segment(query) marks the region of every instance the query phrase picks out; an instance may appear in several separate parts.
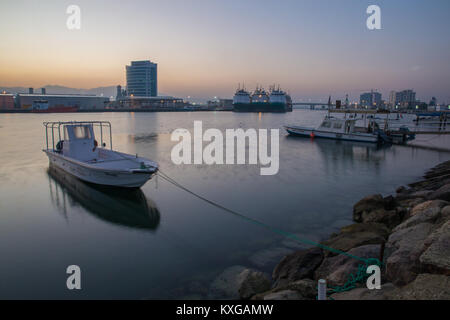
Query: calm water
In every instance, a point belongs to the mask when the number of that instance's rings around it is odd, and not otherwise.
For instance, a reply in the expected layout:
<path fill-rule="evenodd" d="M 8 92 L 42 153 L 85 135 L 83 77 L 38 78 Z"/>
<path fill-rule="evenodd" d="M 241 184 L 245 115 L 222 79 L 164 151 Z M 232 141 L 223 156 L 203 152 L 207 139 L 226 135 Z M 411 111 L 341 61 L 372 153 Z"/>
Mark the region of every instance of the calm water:
<path fill-rule="evenodd" d="M 170 159 L 170 152 L 175 143 L 170 141 L 170 133 L 177 128 L 193 129 L 193 120 L 203 120 L 203 128 L 281 128 L 285 124 L 317 125 L 323 116 L 321 112 L 297 110 L 288 114 L 236 114 L 228 112 L 181 113 L 127 113 L 35 115 L 1 114 L 0 122 L 0 298 L 227 298 L 215 295 L 209 288 L 214 279 L 228 267 L 238 265 L 255 268 L 270 272 L 282 256 L 302 246 L 222 211 L 177 188 L 160 178 L 154 178 L 138 192 L 111 191 L 95 188 L 63 174 L 48 171 L 48 160 L 41 150 L 44 144 L 43 120 L 108 120 L 112 122 L 114 149 L 151 158 L 159 163 L 163 171 L 182 184 L 210 199 L 265 223 L 314 241 L 322 239 L 351 221 L 353 203 L 368 194 L 379 192 L 385 194 L 394 192 L 395 188 L 419 178 L 427 168 L 450 158 L 450 154 L 398 146 L 380 149 L 367 145 L 288 137 L 280 130 L 280 172 L 274 176 L 260 176 L 257 165 L 173 165 Z M 80 265 L 82 272 L 82 290 L 75 292 L 66 289 L 66 267 L 72 264 Z M 446 139 L 440 142 L 450 146 Z"/>

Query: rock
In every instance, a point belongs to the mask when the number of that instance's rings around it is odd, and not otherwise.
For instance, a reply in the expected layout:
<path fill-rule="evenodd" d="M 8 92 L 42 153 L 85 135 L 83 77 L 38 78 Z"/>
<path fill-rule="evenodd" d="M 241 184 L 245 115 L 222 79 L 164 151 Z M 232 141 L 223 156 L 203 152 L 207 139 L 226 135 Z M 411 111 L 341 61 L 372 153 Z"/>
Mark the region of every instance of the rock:
<path fill-rule="evenodd" d="M 398 230 L 390 235 L 387 243 L 386 244 L 384 253 L 386 269 L 386 278 L 391 282 L 397 285 L 404 285 L 414 280 L 418 273 L 420 273 L 420 265 L 419 258 L 425 249 L 424 241 L 433 229 L 433 225 L 430 223 L 421 223 L 416 225 Z"/>
<path fill-rule="evenodd" d="M 403 186 L 401 186 L 397 188 L 396 191 L 397 194 L 406 192 L 408 190 Z"/>
<path fill-rule="evenodd" d="M 392 227 L 400 223 L 403 217 L 402 215 L 404 214 L 403 210 L 399 211 L 396 210 L 397 202 L 393 196 L 389 196 L 384 198 L 378 194 L 376 195 L 372 195 L 364 198 L 354 205 L 353 214 L 353 218 L 355 222 L 375 222 L 382 223 L 390 227 Z"/>
<path fill-rule="evenodd" d="M 321 265 L 315 272 L 315 279 L 326 279 L 329 286 L 340 286 L 345 284 L 348 279 L 349 275 L 357 271 L 359 264 L 363 263 L 363 262 L 354 258 L 342 254 L 332 257 L 325 258 Z M 380 255 L 381 245 L 366 245 L 351 249 L 348 253 L 355 256 L 363 258 L 379 258 Z"/>
<path fill-rule="evenodd" d="M 240 277 L 241 275 L 244 279 L 239 289 L 239 294 L 241 299 L 250 299 L 253 295 L 267 291 L 271 289 L 271 282 L 268 276 L 262 272 L 250 270 L 251 269 L 246 269 L 240 273 Z"/>
<path fill-rule="evenodd" d="M 391 228 L 394 227 L 399 224 L 402 220 L 404 213 L 403 211 L 391 210 L 379 209 L 366 213 L 365 211 L 362 215 L 362 222 L 367 223 L 373 222 L 377 223 L 381 223 Z"/>
<path fill-rule="evenodd" d="M 428 247 L 420 257 L 420 261 L 427 272 L 432 273 L 438 273 L 448 275 L 450 275 L 450 221 L 448 221 L 436 230 L 426 239 L 424 244 Z"/>
<path fill-rule="evenodd" d="M 410 216 L 413 216 L 420 212 L 421 212 L 430 208 L 442 208 L 450 203 L 440 200 L 435 200 L 433 201 L 426 201 L 416 205 L 413 207 L 410 213 Z"/>
<path fill-rule="evenodd" d="M 431 207 L 425 210 L 419 211 L 418 211 L 408 219 L 393 229 L 393 233 L 401 229 L 403 229 L 417 225 L 417 224 L 426 222 L 433 223 L 440 217 L 440 213 L 441 211 L 439 207 Z"/>
<path fill-rule="evenodd" d="M 432 200 L 437 199 L 448 201 L 450 201 L 450 183 L 441 187 L 434 192 L 430 195 L 429 194 L 428 199 Z"/>
<path fill-rule="evenodd" d="M 303 280 L 298 280 L 288 284 L 287 289 L 296 291 L 297 292 L 303 297 L 301 298 L 313 300 L 316 299 L 317 295 L 317 282 L 311 279 L 301 279 Z"/>
<path fill-rule="evenodd" d="M 407 209 L 412 208 L 417 205 L 424 202 L 426 200 L 423 198 L 410 198 L 401 200 L 397 199 L 397 201 L 398 205 Z"/>
<path fill-rule="evenodd" d="M 419 198 L 426 198 L 434 192 L 431 190 L 420 190 L 422 191 L 417 191 L 410 194 L 410 197 Z"/>
<path fill-rule="evenodd" d="M 311 248 L 313 249 L 304 250 L 295 252 L 285 257 L 275 268 L 273 272 L 272 277 L 275 282 L 273 287 L 281 287 L 286 285 L 291 282 L 305 278 L 312 278 L 314 271 L 321 263 L 323 259 L 323 254 L 321 249 L 317 248 Z"/>
<path fill-rule="evenodd" d="M 390 295 L 390 299 L 413 300 L 450 300 L 450 277 L 445 275 L 423 274 L 419 274 L 415 280 L 409 284 L 397 290 L 393 291 Z"/>
<path fill-rule="evenodd" d="M 450 217 L 450 205 L 446 206 L 441 210 L 441 216 L 443 220 L 444 221 L 448 221 Z"/>
<path fill-rule="evenodd" d="M 381 289 L 376 289 L 370 290 L 366 287 L 357 288 L 346 292 L 336 293 L 330 296 L 335 300 L 389 300 L 392 296 L 392 292 L 399 290 L 391 283 L 382 284 Z"/>
<path fill-rule="evenodd" d="M 277 287 L 263 293 L 257 294 L 252 297 L 251 300 L 262 300 L 270 299 L 283 299 L 288 291 L 288 298 L 292 298 L 298 300 L 315 300 L 317 296 L 317 285 L 315 280 L 309 279 L 303 279 L 288 283 L 285 287 Z"/>
<path fill-rule="evenodd" d="M 274 292 L 264 296 L 263 300 L 303 300 L 303 298 L 297 291 L 291 290 L 284 290 L 280 291 Z"/>
<path fill-rule="evenodd" d="M 212 299 L 239 299 L 239 289 L 245 279 L 247 274 L 243 271 L 247 270 L 247 268 L 240 266 L 233 266 L 226 269 L 219 275 L 216 278 L 211 284 L 208 296 Z"/>
<path fill-rule="evenodd" d="M 390 233 L 390 229 L 385 226 L 384 224 L 378 223 L 356 223 L 341 228 L 340 231 L 342 233 L 351 233 L 370 232 L 379 235 L 384 238 L 387 239 Z"/>
<path fill-rule="evenodd" d="M 395 209 L 396 205 L 396 199 L 391 194 L 383 199 L 384 203 L 384 208 L 387 210 L 391 210 Z"/>
<path fill-rule="evenodd" d="M 388 234 L 388 230 L 386 227 L 382 227 L 377 223 L 361 223 L 342 228 L 342 232 L 336 236 L 322 243 L 324 245 L 332 248 L 338 250 L 346 252 L 353 248 L 365 245 L 372 244 L 380 244 L 384 243 L 387 239 Z M 333 256 L 337 254 L 337 253 L 328 250 L 324 250 L 324 256 Z"/>
<path fill-rule="evenodd" d="M 364 198 L 359 201 L 354 205 L 353 210 L 353 220 L 356 222 L 362 222 L 362 217 L 364 213 L 368 213 L 375 210 L 380 209 L 384 209 L 385 205 L 383 197 L 379 194 L 374 194 L 376 195 L 371 195 Z"/>

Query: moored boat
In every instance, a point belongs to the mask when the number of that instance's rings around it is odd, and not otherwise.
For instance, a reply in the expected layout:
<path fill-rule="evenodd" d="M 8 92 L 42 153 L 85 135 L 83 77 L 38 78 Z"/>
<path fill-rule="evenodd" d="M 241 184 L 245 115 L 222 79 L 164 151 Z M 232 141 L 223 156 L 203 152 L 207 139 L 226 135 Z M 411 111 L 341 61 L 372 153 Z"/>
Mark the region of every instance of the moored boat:
<path fill-rule="evenodd" d="M 356 141 L 363 142 L 376 143 L 380 141 L 380 137 L 378 124 L 375 122 L 370 122 L 368 128 L 358 127 L 356 125 L 356 119 L 342 119 L 326 116 L 322 123 L 316 128 L 297 126 L 285 126 L 286 131 L 291 135 L 312 137 L 333 139 L 338 140 Z"/>
<path fill-rule="evenodd" d="M 282 90 L 278 87 L 276 90 L 275 86 L 271 88 L 270 92 L 265 91 L 262 87 L 257 87 L 253 93 L 251 94 L 243 88 L 238 87 L 233 99 L 233 111 L 238 112 L 262 112 L 283 113 L 287 111 L 292 111 L 292 102 L 290 97 Z"/>
<path fill-rule="evenodd" d="M 119 152 L 112 149 L 112 139 L 111 124 L 106 121 L 86 121 L 82 122 L 43 122 L 46 129 L 46 149 L 42 150 L 48 155 L 50 166 L 55 166 L 65 171 L 86 182 L 102 185 L 119 187 L 138 188 L 145 184 L 158 171 L 158 165 L 154 162 L 148 159 L 134 155 Z M 103 131 L 109 131 L 109 145 L 110 149 L 106 149 L 106 142 L 103 142 Z M 100 134 L 100 147 L 95 139 L 94 127 L 99 128 Z"/>

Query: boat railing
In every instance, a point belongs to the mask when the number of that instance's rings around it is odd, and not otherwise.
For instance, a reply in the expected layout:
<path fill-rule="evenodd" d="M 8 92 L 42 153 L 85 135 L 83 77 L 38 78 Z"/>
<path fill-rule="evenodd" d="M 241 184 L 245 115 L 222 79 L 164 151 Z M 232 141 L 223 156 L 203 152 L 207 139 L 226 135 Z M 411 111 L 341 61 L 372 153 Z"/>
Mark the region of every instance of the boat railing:
<path fill-rule="evenodd" d="M 104 127 L 109 132 L 110 148 L 112 151 L 112 134 L 111 123 L 108 121 L 69 121 L 63 122 L 59 121 L 57 122 L 42 122 L 45 128 L 46 134 L 45 132 L 46 138 L 46 150 L 50 150 L 49 147 L 49 132 L 51 129 L 51 141 L 52 151 L 55 151 L 55 134 L 57 134 L 58 141 L 61 141 L 61 126 L 68 125 L 92 125 L 93 128 L 100 128 L 100 145 L 103 146 L 103 131 Z"/>

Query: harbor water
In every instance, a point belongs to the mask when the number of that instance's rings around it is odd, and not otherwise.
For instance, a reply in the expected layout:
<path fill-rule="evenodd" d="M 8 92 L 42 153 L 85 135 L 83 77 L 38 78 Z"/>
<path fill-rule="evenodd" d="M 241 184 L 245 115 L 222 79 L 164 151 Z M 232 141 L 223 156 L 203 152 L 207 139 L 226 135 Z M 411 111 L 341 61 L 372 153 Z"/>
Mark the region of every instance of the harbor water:
<path fill-rule="evenodd" d="M 450 158 L 450 153 L 403 146 L 379 147 L 374 145 L 326 140 L 288 137 L 283 129 L 283 125 L 317 126 L 325 114 L 321 111 L 295 110 L 285 114 L 212 112 L 29 114 L 1 114 L 0 120 L 0 299 L 22 298 L 55 299 L 167 299 L 188 298 L 199 299 L 232 298 L 220 285 L 219 276 L 234 266 L 253 268 L 270 273 L 283 256 L 305 246 L 211 205 L 156 176 L 139 190 L 110 190 L 86 184 L 63 173 L 48 169 L 48 159 L 42 151 L 46 140 L 42 121 L 105 120 L 112 123 L 114 149 L 149 158 L 159 163 L 161 170 L 179 183 L 204 197 L 272 227 L 290 232 L 310 241 L 320 241 L 343 226 L 352 223 L 352 205 L 364 196 L 375 193 L 390 194 L 398 187 L 419 179 L 427 169 Z M 184 128 L 193 132 L 194 120 L 202 120 L 203 129 L 268 128 L 280 129 L 279 172 L 272 176 L 261 176 L 259 165 L 175 165 L 171 160 L 171 151 L 176 142 L 171 141 L 171 134 L 175 129 Z M 68 265 L 80 265 L 82 290 L 67 290 Z M 425 144 L 450 145 L 447 137 L 429 137 L 416 139 Z"/>

